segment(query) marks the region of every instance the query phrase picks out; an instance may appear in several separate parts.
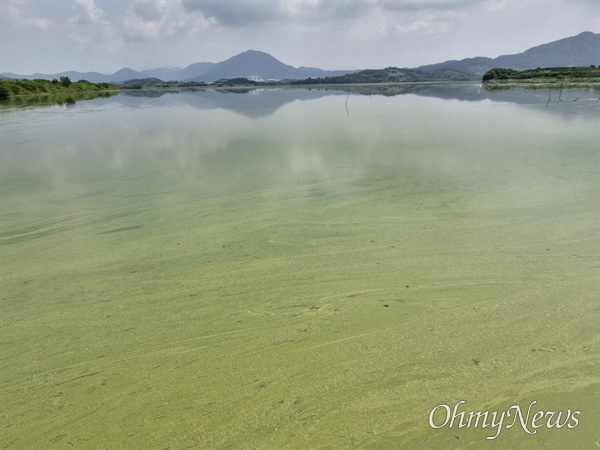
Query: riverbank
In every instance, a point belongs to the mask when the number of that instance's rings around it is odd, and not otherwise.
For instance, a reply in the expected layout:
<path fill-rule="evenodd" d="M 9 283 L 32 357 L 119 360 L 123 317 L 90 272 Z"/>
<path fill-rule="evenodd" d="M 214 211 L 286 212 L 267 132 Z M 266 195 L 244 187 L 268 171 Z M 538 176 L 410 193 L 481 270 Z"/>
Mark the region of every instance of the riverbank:
<path fill-rule="evenodd" d="M 558 67 L 540 68 L 520 71 L 512 69 L 502 68 L 495 68 L 490 70 L 483 75 L 482 80 L 485 85 L 491 87 L 507 88 L 517 86 L 525 86 L 533 88 L 539 87 L 542 88 L 556 86 L 571 87 L 600 86 L 600 68 L 593 66 L 588 67 Z"/>
<path fill-rule="evenodd" d="M 484 82 L 483 85 L 488 91 L 500 90 L 504 90 L 516 88 L 543 89 L 549 89 L 547 88 L 558 89 L 591 88 L 600 90 L 600 79 L 585 79 L 540 79 L 518 80 L 497 80 Z"/>
<path fill-rule="evenodd" d="M 83 80 L 75 82 L 70 82 L 69 78 L 65 78 L 60 81 L 55 79 L 51 81 L 42 79 L 32 80 L 18 80 L 6 79 L 0 80 L 0 101 L 19 104 L 32 103 L 65 103 L 74 102 L 78 100 L 95 98 L 99 96 L 110 96 L 120 89 L 115 84 L 107 83 L 93 83 Z"/>

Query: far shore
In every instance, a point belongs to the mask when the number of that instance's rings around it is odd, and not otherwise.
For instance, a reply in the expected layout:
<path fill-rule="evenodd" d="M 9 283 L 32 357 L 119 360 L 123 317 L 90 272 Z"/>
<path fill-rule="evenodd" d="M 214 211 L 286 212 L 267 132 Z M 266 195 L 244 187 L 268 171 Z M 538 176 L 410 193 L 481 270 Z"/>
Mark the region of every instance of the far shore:
<path fill-rule="evenodd" d="M 236 83 L 219 83 L 190 85 L 185 83 L 173 84 L 152 85 L 137 87 L 120 86 L 113 84 L 105 84 L 100 89 L 97 84 L 85 81 L 72 83 L 69 87 L 54 84 L 49 91 L 23 89 L 21 85 L 31 87 L 33 83 L 43 82 L 44 85 L 50 85 L 52 81 L 44 80 L 0 80 L 0 89 L 9 84 L 13 85 L 13 92 L 0 97 L 0 104 L 11 105 L 46 104 L 62 104 L 69 105 L 81 100 L 90 100 L 100 97 L 110 97 L 122 92 L 130 94 L 156 92 L 157 94 L 163 92 L 204 91 L 208 90 L 244 92 L 260 89 L 307 89 L 344 90 L 372 94 L 387 92 L 395 87 L 421 86 L 434 85 L 472 85 L 477 84 L 488 90 L 507 90 L 516 88 L 537 89 L 566 89 L 585 88 L 600 89 L 600 78 L 559 79 L 530 79 L 489 80 L 484 82 L 476 79 L 461 81 L 438 80 L 424 81 L 357 83 L 314 83 L 308 84 L 281 82 L 260 82 Z M 18 84 L 19 89 L 15 88 Z"/>
<path fill-rule="evenodd" d="M 586 78 L 582 79 L 532 79 L 510 80 L 494 80 L 486 81 L 482 83 L 486 88 L 504 88 L 523 87 L 536 89 L 539 88 L 562 88 L 566 89 L 571 88 L 584 88 L 588 87 L 593 88 L 600 88 L 600 79 L 596 78 Z"/>

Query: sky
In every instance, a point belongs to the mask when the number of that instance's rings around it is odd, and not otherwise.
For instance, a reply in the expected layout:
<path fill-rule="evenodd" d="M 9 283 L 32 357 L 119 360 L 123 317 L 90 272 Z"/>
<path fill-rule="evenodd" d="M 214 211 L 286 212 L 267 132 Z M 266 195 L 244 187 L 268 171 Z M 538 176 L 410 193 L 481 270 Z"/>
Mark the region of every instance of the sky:
<path fill-rule="evenodd" d="M 584 31 L 600 32 L 600 0 L 444 0 L 422 1 L 392 0 L 135 0 L 0 0 L 0 71 L 21 74 L 56 73 L 68 70 L 112 73 L 124 67 L 136 69 L 163 67 L 184 67 L 195 62 L 218 62 L 250 49 L 267 52 L 286 64 L 334 69 L 357 69 L 395 67 L 409 67 L 477 56 L 493 57 L 521 52 L 531 47 L 578 34 Z"/>

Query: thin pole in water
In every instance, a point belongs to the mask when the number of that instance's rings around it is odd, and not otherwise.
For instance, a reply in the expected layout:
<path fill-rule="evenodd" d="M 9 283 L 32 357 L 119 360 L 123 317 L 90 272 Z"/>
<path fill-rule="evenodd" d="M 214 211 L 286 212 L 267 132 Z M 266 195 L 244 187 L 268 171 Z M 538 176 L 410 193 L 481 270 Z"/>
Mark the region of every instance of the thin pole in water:
<path fill-rule="evenodd" d="M 345 105 L 348 117 L 349 117 L 348 101 L 350 94 L 350 93 L 349 91 L 346 99 L 345 104 Z"/>

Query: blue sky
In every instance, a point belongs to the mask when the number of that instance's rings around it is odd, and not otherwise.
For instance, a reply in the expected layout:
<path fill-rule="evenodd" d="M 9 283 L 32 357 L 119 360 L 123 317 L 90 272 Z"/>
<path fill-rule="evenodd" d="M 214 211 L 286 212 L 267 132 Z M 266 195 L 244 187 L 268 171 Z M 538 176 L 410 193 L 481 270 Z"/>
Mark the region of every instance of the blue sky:
<path fill-rule="evenodd" d="M 50 73 L 71 70 L 111 73 L 123 67 L 140 68 L 175 66 L 183 67 L 196 62 L 218 62 L 249 49 L 262 50 L 293 66 L 313 66 L 328 69 L 357 69 L 393 66 L 408 67 L 474 56 L 495 56 L 523 51 L 530 47 L 587 31 L 600 32 L 600 0 L 558 0 L 554 1 L 502 0 L 429 1 L 369 0 L 359 1 L 337 0 L 202 1 L 198 0 L 0 0 L 0 71 L 27 74 L 37 72 Z"/>

